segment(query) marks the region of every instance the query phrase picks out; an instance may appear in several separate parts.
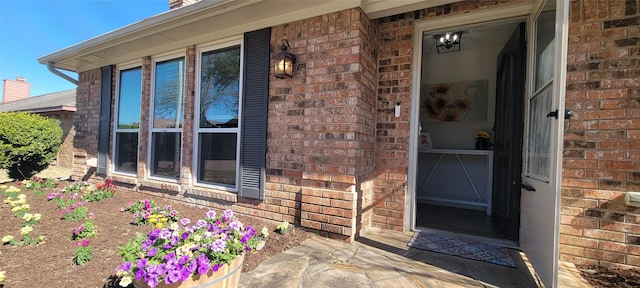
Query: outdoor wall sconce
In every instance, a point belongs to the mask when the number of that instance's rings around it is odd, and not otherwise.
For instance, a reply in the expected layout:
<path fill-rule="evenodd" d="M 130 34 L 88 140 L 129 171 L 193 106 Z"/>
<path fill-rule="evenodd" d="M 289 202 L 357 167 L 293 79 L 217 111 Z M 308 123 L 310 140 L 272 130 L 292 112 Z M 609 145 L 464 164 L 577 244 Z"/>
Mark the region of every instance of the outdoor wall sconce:
<path fill-rule="evenodd" d="M 274 58 L 275 62 L 274 67 L 275 77 L 282 79 L 285 78 L 292 78 L 293 74 L 293 66 L 297 57 L 287 51 L 290 47 L 288 42 L 286 39 L 282 39 L 279 47 L 280 51 L 276 54 Z"/>
<path fill-rule="evenodd" d="M 436 35 L 434 37 L 436 40 L 436 46 L 438 54 L 460 51 L 462 31 L 458 31 L 460 32 L 456 32 Z"/>

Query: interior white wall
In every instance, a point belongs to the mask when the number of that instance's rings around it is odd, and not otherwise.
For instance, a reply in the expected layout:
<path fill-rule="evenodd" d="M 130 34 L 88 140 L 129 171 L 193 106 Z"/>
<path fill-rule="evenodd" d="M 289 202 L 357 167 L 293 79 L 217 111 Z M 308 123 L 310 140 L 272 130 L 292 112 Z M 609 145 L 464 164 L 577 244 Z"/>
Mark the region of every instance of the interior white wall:
<path fill-rule="evenodd" d="M 493 45 L 482 45 L 478 47 L 465 47 L 465 37 L 463 33 L 461 51 L 442 54 L 432 53 L 424 54 L 422 64 L 422 78 L 421 87 L 428 84 L 455 82 L 461 81 L 488 80 L 488 107 L 487 120 L 482 122 L 426 122 L 422 117 L 420 121 L 424 132 L 430 132 L 434 149 L 475 149 L 475 143 L 474 134 L 479 130 L 488 131 L 493 137 L 493 125 L 495 114 L 495 105 L 497 62 L 497 57 L 510 35 L 509 32 L 501 35 L 502 41 L 492 42 Z M 435 45 L 432 36 L 426 35 L 423 45 Z M 427 91 L 421 91 L 421 98 Z"/>
<path fill-rule="evenodd" d="M 422 131 L 430 133 L 433 149 L 474 150 L 475 146 L 474 134 L 479 130 L 488 131 L 493 138 L 493 130 L 495 114 L 496 78 L 498 62 L 498 55 L 516 27 L 517 23 L 506 24 L 470 29 L 463 33 L 461 51 L 442 54 L 437 54 L 434 48 L 435 44 L 432 35 L 424 35 L 423 40 L 423 51 L 421 68 L 420 103 L 429 92 L 422 88 L 431 84 L 467 81 L 487 80 L 488 84 L 487 98 L 487 119 L 483 121 L 427 122 L 426 113 L 420 113 L 420 120 Z M 456 204 L 452 202 L 438 202 L 438 198 L 445 200 L 455 197 L 455 193 L 466 195 L 473 195 L 473 190 L 466 186 L 454 187 L 453 183 L 464 183 L 467 176 L 472 178 L 481 193 L 491 195 L 491 191 L 486 191 L 485 186 L 492 178 L 491 171 L 487 171 L 487 161 L 492 161 L 492 157 L 483 156 L 473 161 L 461 151 L 461 160 L 468 172 L 461 170 L 461 164 L 451 157 L 437 161 L 433 158 L 440 154 L 419 153 L 417 165 L 418 171 L 416 176 L 417 184 L 416 197 L 419 202 L 427 201 L 441 205 L 473 209 L 482 208 Z M 433 172 L 437 179 L 425 185 L 427 176 Z M 490 195 L 479 201 L 488 204 Z M 433 167 L 438 161 L 437 170 Z"/>

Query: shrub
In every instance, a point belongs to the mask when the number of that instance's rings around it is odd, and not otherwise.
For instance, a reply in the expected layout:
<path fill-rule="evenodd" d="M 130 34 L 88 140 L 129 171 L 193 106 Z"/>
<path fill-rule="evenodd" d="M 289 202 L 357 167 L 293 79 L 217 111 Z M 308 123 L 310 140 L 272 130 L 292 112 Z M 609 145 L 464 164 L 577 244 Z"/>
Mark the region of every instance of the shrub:
<path fill-rule="evenodd" d="M 62 142 L 62 130 L 59 124 L 59 120 L 48 118 L 36 114 L 17 112 L 19 113 L 10 112 L 6 113 L 0 113 L 0 168 L 6 169 L 9 177 L 13 179 L 21 180 L 28 179 L 35 174 L 43 170 L 55 159 L 60 146 Z"/>

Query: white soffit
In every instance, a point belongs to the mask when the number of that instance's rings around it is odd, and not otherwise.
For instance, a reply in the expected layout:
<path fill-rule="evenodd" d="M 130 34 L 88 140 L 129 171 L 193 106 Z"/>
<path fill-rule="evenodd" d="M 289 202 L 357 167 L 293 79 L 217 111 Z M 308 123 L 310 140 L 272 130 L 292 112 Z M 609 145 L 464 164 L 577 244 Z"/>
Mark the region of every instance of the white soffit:
<path fill-rule="evenodd" d="M 178 49 L 183 49 L 187 46 L 226 38 L 239 35 L 245 32 L 295 21 L 361 6 L 370 19 L 388 16 L 460 1 L 461 0 L 297 0 L 293 1 L 271 0 L 203 0 L 187 6 L 165 12 L 46 55 L 37 60 L 42 64 L 52 62 L 56 68 L 78 72 L 85 71 L 103 66 L 137 60 L 143 57 Z"/>
<path fill-rule="evenodd" d="M 176 49 L 182 49 L 187 46 L 238 35 L 250 31 L 361 6 L 361 0 L 300 0 L 292 1 L 270 0 L 203 0 L 181 8 L 168 11 L 49 54 L 37 59 L 42 64 L 52 62 L 56 68 L 78 72 L 85 71 L 103 66 L 139 59 L 143 57 Z"/>
<path fill-rule="evenodd" d="M 423 9 L 462 1 L 464 0 L 363 0 L 363 5 L 362 5 L 364 12 L 368 15 L 370 19 L 374 19 L 398 14 Z"/>

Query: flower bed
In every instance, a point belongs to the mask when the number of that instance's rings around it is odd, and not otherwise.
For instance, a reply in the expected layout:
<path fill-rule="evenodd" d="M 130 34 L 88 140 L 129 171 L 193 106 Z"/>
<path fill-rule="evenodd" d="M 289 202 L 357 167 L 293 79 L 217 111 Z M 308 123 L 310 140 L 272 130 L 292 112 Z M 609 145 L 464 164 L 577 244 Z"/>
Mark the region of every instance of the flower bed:
<path fill-rule="evenodd" d="M 85 224 L 84 220 L 76 221 L 64 221 L 56 204 L 49 201 L 45 195 L 52 193 L 61 193 L 63 188 L 74 182 L 59 182 L 57 188 L 44 188 L 45 193 L 40 196 L 35 195 L 36 190 L 22 189 L 30 206 L 31 213 L 42 213 L 40 221 L 31 233 L 35 235 L 41 235 L 46 237 L 44 242 L 37 245 L 15 247 L 7 245 L 0 245 L 0 271 L 5 271 L 4 287 L 20 288 L 25 287 L 119 287 L 119 280 L 114 269 L 124 263 L 118 253 L 118 248 L 123 246 L 139 232 L 145 234 L 150 231 L 151 225 L 131 225 L 133 214 L 120 212 L 120 208 L 128 205 L 131 200 L 147 199 L 155 201 L 158 207 L 172 206 L 173 210 L 179 211 L 180 218 L 199 219 L 209 210 L 175 202 L 169 202 L 164 199 L 137 192 L 116 193 L 114 197 L 96 202 L 87 202 L 88 213 L 95 215 L 94 224 L 98 229 L 97 237 L 87 237 L 93 250 L 93 258 L 80 267 L 73 263 L 73 257 L 78 246 L 76 242 L 82 240 L 71 240 L 74 230 Z M 265 247 L 257 253 L 246 253 L 242 269 L 243 273 L 252 270 L 260 263 L 273 256 L 298 244 L 311 234 L 290 225 L 289 232 L 285 234 L 271 233 Z M 0 221 L 0 231 L 10 231 L 18 236 L 22 221 L 14 216 L 6 204 L 1 204 L 0 219 L 13 219 L 17 221 Z M 267 226 L 270 232 L 274 231 L 279 223 L 270 223 L 254 218 L 239 216 L 239 220 L 246 226 L 258 227 Z M 38 267 L 38 273 L 29 273 L 29 267 Z M 18 188 L 19 182 L 9 184 Z"/>

